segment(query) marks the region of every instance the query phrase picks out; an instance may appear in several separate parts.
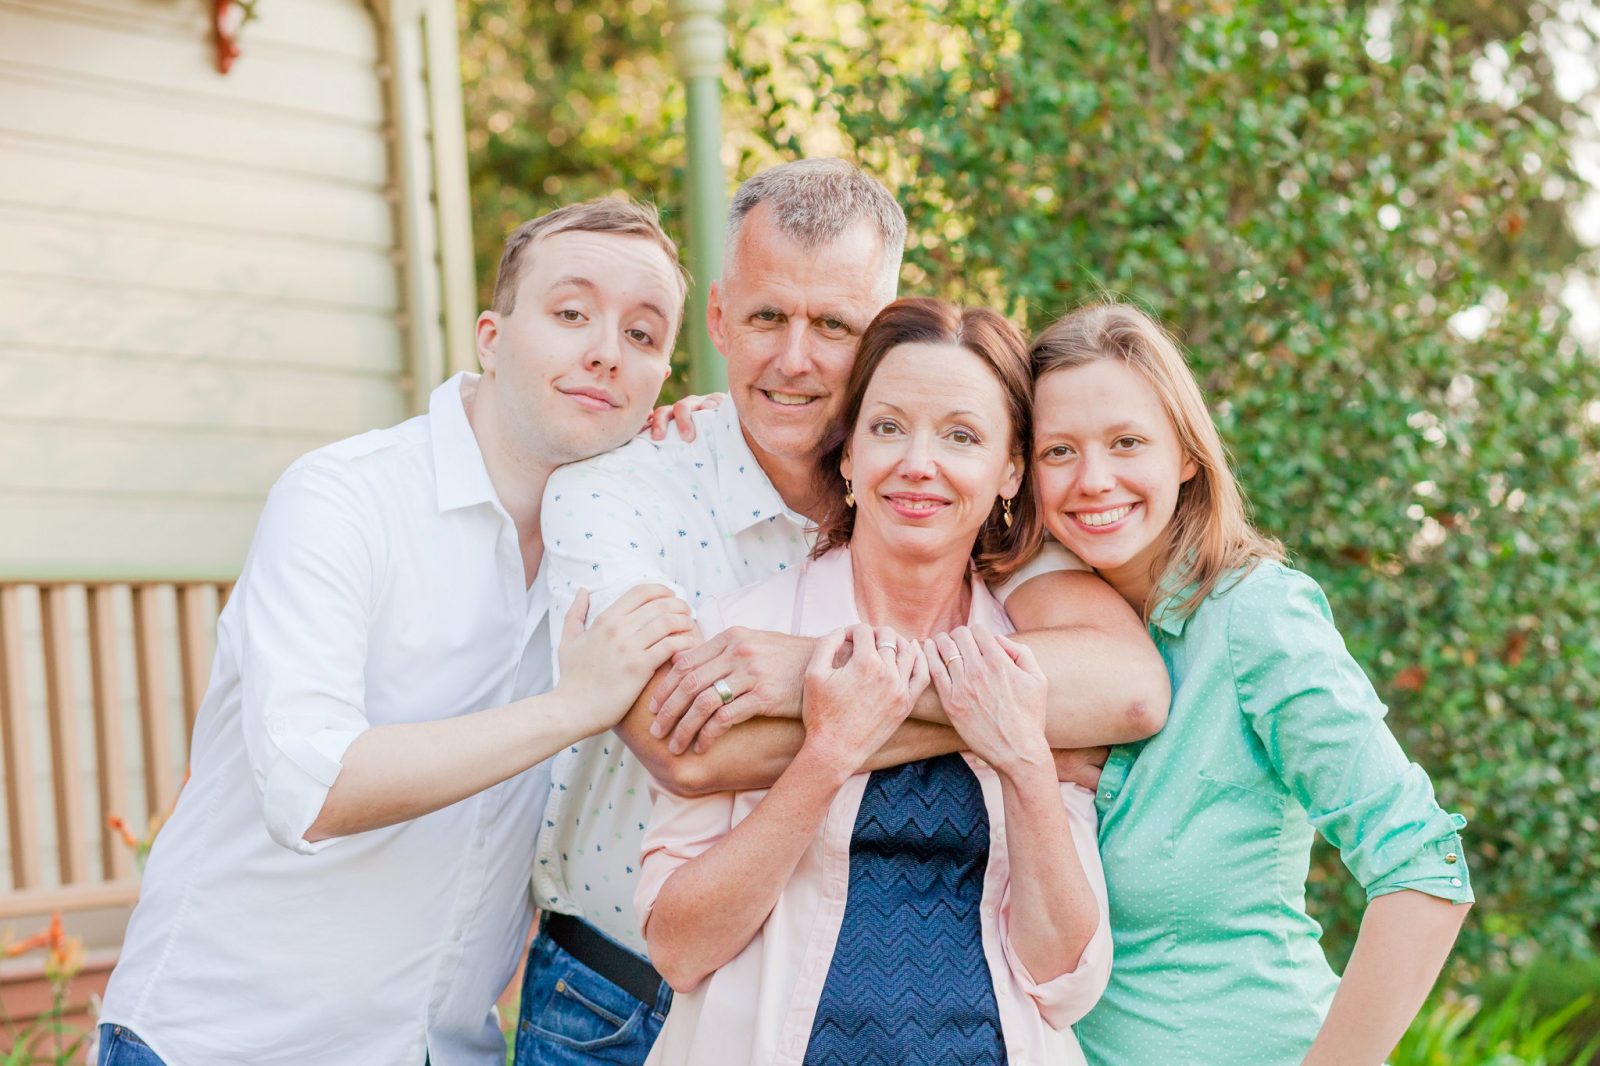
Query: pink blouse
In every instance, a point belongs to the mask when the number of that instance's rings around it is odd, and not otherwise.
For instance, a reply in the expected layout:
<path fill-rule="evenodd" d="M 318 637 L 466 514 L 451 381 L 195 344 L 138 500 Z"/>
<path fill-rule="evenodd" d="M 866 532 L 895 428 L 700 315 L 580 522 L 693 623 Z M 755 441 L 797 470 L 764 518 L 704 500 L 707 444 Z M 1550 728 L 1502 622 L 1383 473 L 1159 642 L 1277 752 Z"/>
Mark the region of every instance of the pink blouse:
<path fill-rule="evenodd" d="M 806 851 L 761 930 L 738 955 L 690 992 L 677 995 L 646 1066 L 704 1066 L 708 1064 L 794 1066 L 802 1063 L 846 908 L 852 833 L 869 773 L 853 775 L 835 797 L 817 837 Z M 990 825 L 990 851 L 980 907 L 983 948 L 993 982 L 1004 1042 L 1011 1066 L 1068 1066 L 1085 1062 L 1070 1026 L 1090 1010 L 1107 984 L 1111 963 L 1111 937 L 1103 874 L 1096 845 L 1096 815 L 1091 792 L 1069 782 L 1060 785 L 1076 849 L 1100 905 L 1099 925 L 1075 970 L 1042 983 L 1034 980 L 1018 957 L 1012 942 L 1010 876 L 999 776 L 978 758 L 965 754 L 983 792 Z M 854 603 L 850 551 L 840 549 L 784 574 L 701 607 L 700 626 L 706 637 L 734 624 L 817 637 L 860 620 Z M 666 880 L 679 867 L 710 848 L 756 808 L 766 789 L 684 798 L 652 785 L 653 812 L 643 846 L 642 869 L 635 900 L 643 927 Z M 1009 634 L 1013 627 L 983 583 L 974 577 L 969 622 Z"/>

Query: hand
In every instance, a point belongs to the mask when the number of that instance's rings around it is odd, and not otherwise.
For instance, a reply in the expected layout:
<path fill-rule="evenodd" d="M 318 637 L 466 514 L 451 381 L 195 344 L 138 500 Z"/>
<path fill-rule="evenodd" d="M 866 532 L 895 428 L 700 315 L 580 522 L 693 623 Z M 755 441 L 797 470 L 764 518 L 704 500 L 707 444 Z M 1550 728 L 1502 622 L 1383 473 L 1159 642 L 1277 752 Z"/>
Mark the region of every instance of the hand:
<path fill-rule="evenodd" d="M 1057 780 L 1064 783 L 1071 782 L 1091 791 L 1097 790 L 1103 768 L 1109 756 L 1110 748 L 1102 746 L 1094 747 L 1053 750 Z"/>
<path fill-rule="evenodd" d="M 696 432 L 692 419 L 694 412 L 718 408 L 725 398 L 725 393 L 712 393 L 704 396 L 689 395 L 669 406 L 658 406 L 649 416 L 641 432 L 648 431 L 653 440 L 665 440 L 669 424 L 676 424 L 681 440 L 692 441 L 696 439 Z"/>
<path fill-rule="evenodd" d="M 592 626 L 584 629 L 589 603 L 588 590 L 580 590 L 566 616 L 558 655 L 561 668 L 557 691 L 568 697 L 566 703 L 592 718 L 592 734 L 611 728 L 624 716 L 657 669 L 673 655 L 694 645 L 698 639 L 688 606 L 663 585 L 641 585 L 630 590 L 599 615 Z"/>
<path fill-rule="evenodd" d="M 1053 766 L 1053 759 L 1044 734 L 1046 679 L 1029 648 L 983 628 L 970 629 L 964 626 L 924 642 L 929 672 L 950 723 L 973 753 L 1007 777 L 1029 766 Z"/>
<path fill-rule="evenodd" d="M 916 697 L 928 681 L 928 663 L 918 642 L 901 638 L 890 628 L 858 624 L 833 632 L 818 642 L 805 673 L 802 717 L 806 730 L 804 747 L 846 777 L 859 771 L 867 759 L 882 746 L 906 718 Z"/>
<path fill-rule="evenodd" d="M 700 753 L 735 725 L 758 715 L 799 717 L 803 675 L 815 642 L 811 639 L 733 626 L 695 648 L 673 656 L 673 665 L 651 702 L 653 737 L 670 736 L 668 747 L 676 755 L 685 751 L 692 745 Z M 722 680 L 735 697 L 725 704 L 714 685 Z"/>

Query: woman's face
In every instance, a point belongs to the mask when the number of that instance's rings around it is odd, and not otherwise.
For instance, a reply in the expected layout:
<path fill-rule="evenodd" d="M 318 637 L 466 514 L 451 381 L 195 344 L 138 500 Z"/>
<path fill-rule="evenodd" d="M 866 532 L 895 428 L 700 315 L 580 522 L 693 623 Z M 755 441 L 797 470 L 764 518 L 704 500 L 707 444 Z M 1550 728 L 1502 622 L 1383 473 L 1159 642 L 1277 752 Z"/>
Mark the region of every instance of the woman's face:
<path fill-rule="evenodd" d="M 1107 358 L 1083 366 L 1052 371 L 1040 378 L 1035 387 L 1034 444 L 1036 479 L 1045 524 L 1056 539 L 1097 570 L 1131 602 L 1140 603 L 1149 589 L 1151 568 L 1173 516 L 1181 484 L 1194 475 L 1197 467 L 1183 452 L 1175 429 L 1152 385 L 1119 360 Z"/>
<path fill-rule="evenodd" d="M 1013 497 L 1019 489 L 1022 467 L 1002 385 L 985 361 L 960 346 L 945 344 L 905 344 L 892 349 L 882 360 L 868 385 L 840 471 L 852 483 L 856 514 L 852 539 L 872 538 L 902 557 L 928 559 L 968 555 L 998 496 Z"/>

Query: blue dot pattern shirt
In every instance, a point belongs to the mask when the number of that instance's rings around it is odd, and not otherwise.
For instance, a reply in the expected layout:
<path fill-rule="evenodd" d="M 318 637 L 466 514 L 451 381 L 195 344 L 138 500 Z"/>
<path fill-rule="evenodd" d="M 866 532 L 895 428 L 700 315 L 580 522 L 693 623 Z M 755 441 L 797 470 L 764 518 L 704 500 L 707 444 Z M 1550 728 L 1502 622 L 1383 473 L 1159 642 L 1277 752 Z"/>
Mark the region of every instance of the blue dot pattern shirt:
<path fill-rule="evenodd" d="M 696 440 L 685 443 L 673 428 L 664 442 L 641 436 L 612 452 L 556 470 L 547 484 L 541 515 L 547 577 L 550 585 L 552 644 L 558 643 L 566 614 L 579 588 L 589 589 L 591 620 L 631 587 L 652 583 L 669 586 L 695 610 L 708 598 L 732 592 L 802 564 L 813 542 L 804 518 L 788 509 L 749 449 L 731 401 L 695 414 Z M 549 761 L 553 787 L 539 830 L 533 877 L 534 896 L 540 908 L 581 916 L 615 940 L 645 954 L 633 903 L 642 838 L 651 813 L 647 773 L 615 735 L 609 731 L 572 746 Z"/>

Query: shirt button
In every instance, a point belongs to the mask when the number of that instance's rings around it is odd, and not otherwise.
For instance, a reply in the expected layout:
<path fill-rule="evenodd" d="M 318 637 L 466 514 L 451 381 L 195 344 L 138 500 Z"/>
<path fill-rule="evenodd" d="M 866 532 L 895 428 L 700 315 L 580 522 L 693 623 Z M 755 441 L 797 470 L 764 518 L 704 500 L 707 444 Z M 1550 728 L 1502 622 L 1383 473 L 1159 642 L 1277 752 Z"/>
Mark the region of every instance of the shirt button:
<path fill-rule="evenodd" d="M 1108 800 L 1112 799 L 1112 793 L 1109 791 L 1103 791 L 1102 794 L 1102 798 Z"/>
<path fill-rule="evenodd" d="M 484 847 L 487 843 L 487 834 L 481 834 L 476 837 L 475 843 L 477 847 Z"/>
<path fill-rule="evenodd" d="M 1458 862 L 1458 855 L 1455 853 L 1449 853 L 1444 857 L 1444 861 L 1448 864 L 1454 864 Z"/>
<path fill-rule="evenodd" d="M 1455 887 L 1460 887 L 1462 884 L 1462 880 L 1459 878 L 1451 878 L 1450 881 L 1451 885 Z"/>
<path fill-rule="evenodd" d="M 285 723 L 281 717 L 274 716 L 271 721 L 269 727 L 270 733 L 275 736 L 282 736 L 285 731 Z"/>
<path fill-rule="evenodd" d="M 452 940 L 455 942 L 460 942 L 463 936 L 463 931 L 458 928 L 452 933 Z"/>

